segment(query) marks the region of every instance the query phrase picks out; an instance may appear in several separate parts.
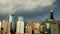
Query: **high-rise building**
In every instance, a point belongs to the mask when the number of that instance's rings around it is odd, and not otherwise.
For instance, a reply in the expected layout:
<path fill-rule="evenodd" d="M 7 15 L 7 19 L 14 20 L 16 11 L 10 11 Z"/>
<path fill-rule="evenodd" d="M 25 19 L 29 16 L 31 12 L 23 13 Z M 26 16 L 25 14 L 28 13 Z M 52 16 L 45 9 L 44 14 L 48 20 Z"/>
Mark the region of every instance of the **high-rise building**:
<path fill-rule="evenodd" d="M 11 24 L 7 19 L 6 21 L 4 20 L 2 24 L 3 32 L 3 34 L 11 34 L 11 32 L 9 31 L 11 31 L 10 27 L 11 29 Z"/>
<path fill-rule="evenodd" d="M 14 14 L 11 14 L 9 17 L 9 21 L 10 21 L 12 25 L 11 24 L 12 33 L 14 34 L 16 29 L 16 19 Z"/>
<path fill-rule="evenodd" d="M 40 23 L 38 22 L 36 22 L 32 25 L 34 25 L 34 34 L 40 34 Z"/>
<path fill-rule="evenodd" d="M 18 18 L 16 30 L 16 34 L 24 34 L 24 18 L 20 16 Z"/>
<path fill-rule="evenodd" d="M 26 32 L 26 34 L 32 34 L 32 24 L 29 20 L 28 23 L 27 23 L 25 28 Z"/>

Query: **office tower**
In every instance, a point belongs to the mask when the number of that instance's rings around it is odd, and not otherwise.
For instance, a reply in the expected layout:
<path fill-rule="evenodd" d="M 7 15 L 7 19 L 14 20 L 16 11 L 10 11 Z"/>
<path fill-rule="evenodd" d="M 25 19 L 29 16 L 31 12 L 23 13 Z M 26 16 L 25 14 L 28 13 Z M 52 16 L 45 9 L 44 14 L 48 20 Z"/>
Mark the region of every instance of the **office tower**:
<path fill-rule="evenodd" d="M 28 21 L 25 28 L 26 30 L 26 34 L 32 34 L 32 23 L 29 21 Z"/>
<path fill-rule="evenodd" d="M 32 25 L 34 25 L 34 34 L 40 34 L 40 30 L 39 32 L 40 28 L 40 23 L 38 22 L 36 22 Z"/>
<path fill-rule="evenodd" d="M 10 14 L 12 15 L 9 15 L 9 21 L 11 22 L 12 26 L 11 25 L 12 33 L 13 34 L 14 34 L 16 29 L 16 19 L 14 14 Z"/>
<path fill-rule="evenodd" d="M 10 24 L 11 24 L 7 19 L 6 21 L 4 20 L 2 24 L 3 32 L 3 34 L 11 34 L 10 29 L 11 31 L 10 27 L 11 28 Z"/>
<path fill-rule="evenodd" d="M 24 34 L 24 18 L 20 16 L 18 18 L 16 30 L 16 34 Z"/>

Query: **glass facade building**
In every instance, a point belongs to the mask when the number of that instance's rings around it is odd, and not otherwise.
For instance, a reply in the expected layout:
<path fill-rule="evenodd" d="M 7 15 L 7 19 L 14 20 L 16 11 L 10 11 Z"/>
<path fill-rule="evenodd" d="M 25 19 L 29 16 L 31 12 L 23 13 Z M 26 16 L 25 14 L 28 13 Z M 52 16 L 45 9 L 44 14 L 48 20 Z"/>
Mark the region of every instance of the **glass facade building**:
<path fill-rule="evenodd" d="M 9 22 L 10 20 L 11 24 L 12 33 L 15 33 L 16 29 L 16 20 L 15 15 L 11 14 L 9 17 Z"/>

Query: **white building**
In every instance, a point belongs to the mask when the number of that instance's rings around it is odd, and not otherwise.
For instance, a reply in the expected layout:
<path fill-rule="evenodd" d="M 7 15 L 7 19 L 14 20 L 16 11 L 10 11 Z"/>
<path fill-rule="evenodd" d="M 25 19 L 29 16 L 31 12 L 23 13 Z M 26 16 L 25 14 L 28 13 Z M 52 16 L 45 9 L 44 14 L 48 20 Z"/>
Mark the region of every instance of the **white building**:
<path fill-rule="evenodd" d="M 48 23 L 46 23 L 46 28 L 49 29 L 50 28 L 50 24 Z"/>
<path fill-rule="evenodd" d="M 24 21 L 23 17 L 18 17 L 17 25 L 16 30 L 16 34 L 24 34 Z"/>
<path fill-rule="evenodd" d="M 0 31 L 1 29 L 1 20 L 0 22 Z"/>

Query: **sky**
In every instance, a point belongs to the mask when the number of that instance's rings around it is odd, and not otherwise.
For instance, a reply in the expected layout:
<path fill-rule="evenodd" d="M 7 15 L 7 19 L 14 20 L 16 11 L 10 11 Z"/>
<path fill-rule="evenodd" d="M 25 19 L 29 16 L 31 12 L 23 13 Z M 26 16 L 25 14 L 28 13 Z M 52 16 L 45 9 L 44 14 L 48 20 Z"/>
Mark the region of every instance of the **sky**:
<path fill-rule="evenodd" d="M 36 20 L 40 20 L 44 19 L 49 18 L 49 15 L 51 8 L 52 7 L 54 11 L 54 16 L 56 19 L 60 19 L 59 12 L 60 12 L 59 8 L 60 9 L 59 5 L 60 6 L 59 2 L 60 4 L 60 0 L 58 0 L 58 3 L 57 0 L 0 0 L 0 20 L 3 20 L 4 19 L 11 14 L 13 14 L 17 16 L 23 16 L 27 21 L 27 19 Z M 53 7 L 52 5 L 53 2 Z"/>

